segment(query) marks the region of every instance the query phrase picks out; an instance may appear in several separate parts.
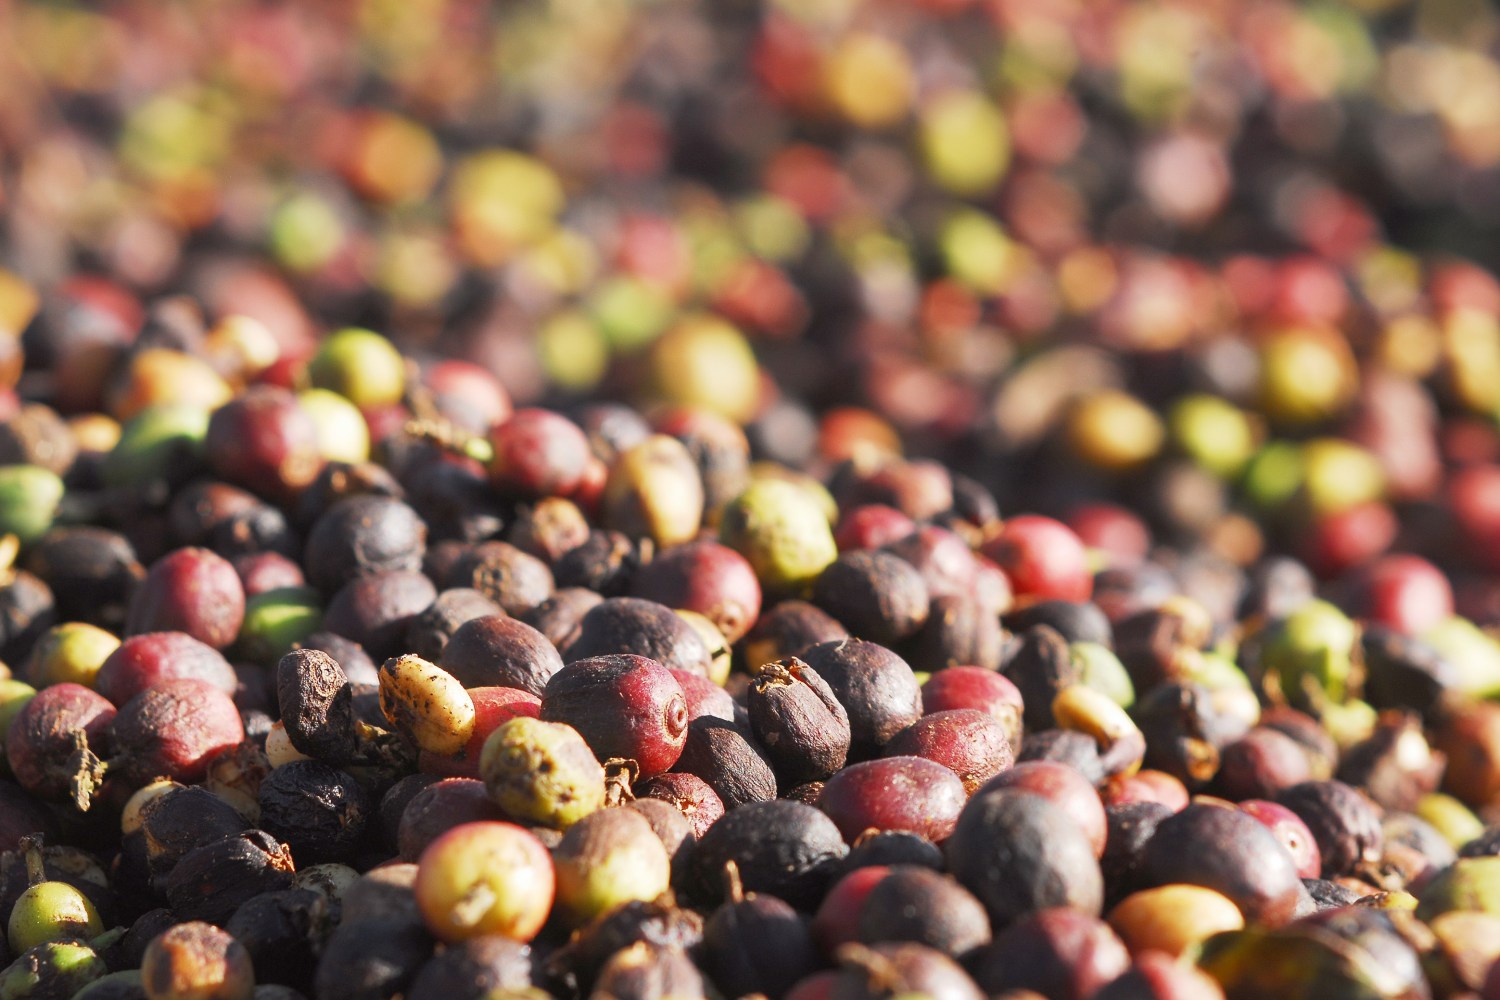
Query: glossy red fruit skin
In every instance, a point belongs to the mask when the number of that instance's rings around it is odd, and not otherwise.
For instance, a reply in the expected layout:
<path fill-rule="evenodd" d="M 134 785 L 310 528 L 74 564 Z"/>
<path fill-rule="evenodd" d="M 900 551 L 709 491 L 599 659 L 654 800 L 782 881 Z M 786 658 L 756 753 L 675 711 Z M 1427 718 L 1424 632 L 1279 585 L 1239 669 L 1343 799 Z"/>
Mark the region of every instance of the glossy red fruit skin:
<path fill-rule="evenodd" d="M 474 706 L 476 715 L 473 734 L 460 752 L 453 755 L 444 755 L 423 751 L 419 754 L 418 767 L 421 772 L 446 777 L 477 778 L 479 774 L 479 760 L 484 743 L 491 733 L 512 718 L 523 717 L 539 718 L 541 700 L 535 694 L 515 688 L 493 686 L 467 689 Z"/>
<path fill-rule="evenodd" d="M 1359 573 L 1355 584 L 1351 611 L 1355 616 L 1378 622 L 1407 635 L 1419 635 L 1454 614 L 1454 591 L 1446 576 L 1428 560 L 1412 554 L 1391 554 L 1379 558 Z"/>
<path fill-rule="evenodd" d="M 254 385 L 213 413 L 205 436 L 205 453 L 212 468 L 224 480 L 240 485 L 276 502 L 288 502 L 315 478 L 325 463 L 318 444 L 316 425 L 291 392 L 273 385 Z"/>
<path fill-rule="evenodd" d="M 873 503 L 851 508 L 842 515 L 835 529 L 834 538 L 840 552 L 881 548 L 908 536 L 916 529 L 916 523 L 904 513 L 888 505 Z"/>
<path fill-rule="evenodd" d="M 189 678 L 162 682 L 139 693 L 122 707 L 109 728 L 115 754 L 111 761 L 111 772 L 123 775 L 127 783 L 138 788 L 161 776 L 191 784 L 203 779 L 209 758 L 244 741 L 245 734 L 240 716 L 230 696 L 205 681 Z"/>
<path fill-rule="evenodd" d="M 61 799 L 69 794 L 70 767 L 66 764 L 74 749 L 74 730 L 82 730 L 90 751 L 104 759 L 110 751 L 110 729 L 117 711 L 106 699 L 90 689 L 74 683 L 60 683 L 43 688 L 20 710 L 7 731 L 6 757 L 15 780 L 26 790 L 41 799 Z"/>
<path fill-rule="evenodd" d="M 681 686 L 687 704 L 689 723 L 696 718 L 707 716 L 734 723 L 738 714 L 736 702 L 727 690 L 703 676 L 686 670 L 672 669 L 671 673 Z"/>
<path fill-rule="evenodd" d="M 951 832 L 967 798 L 962 782 L 951 770 L 926 758 L 899 756 L 866 761 L 846 767 L 828 779 L 816 805 L 833 820 L 847 842 L 851 843 L 867 830 L 903 830 L 919 834 L 940 845 Z"/>
<path fill-rule="evenodd" d="M 1375 558 L 1387 550 L 1397 537 L 1399 526 L 1396 516 L 1388 504 L 1377 501 L 1370 501 L 1319 517 L 1309 526 L 1304 544 L 1305 560 L 1323 578 L 1336 577 Z"/>
<path fill-rule="evenodd" d="M 306 579 L 296 562 L 277 552 L 265 551 L 236 557 L 232 563 L 241 580 L 247 598 L 273 589 L 306 586 Z"/>
<path fill-rule="evenodd" d="M 715 541 L 701 540 L 669 548 L 635 573 L 630 585 L 630 595 L 652 600 L 671 608 L 690 610 L 704 615 L 718 627 L 729 643 L 737 642 L 754 624 L 760 615 L 762 592 L 752 567 L 740 553 Z"/>
<path fill-rule="evenodd" d="M 1150 531 L 1138 515 L 1122 506 L 1106 503 L 1091 503 L 1075 508 L 1066 519 L 1066 524 L 1087 547 L 1099 550 L 1109 555 L 1113 565 L 1133 565 L 1142 561 L 1149 552 L 1152 542 Z"/>
<path fill-rule="evenodd" d="M 1107 838 L 1108 824 L 1103 804 L 1097 791 L 1081 773 L 1065 764 L 1052 761 L 1038 760 L 1019 763 L 987 782 L 976 794 L 1000 788 L 1011 788 L 1035 793 L 1049 799 L 1064 810 L 1088 839 L 1097 857 L 1102 857 Z"/>
<path fill-rule="evenodd" d="M 495 453 L 488 470 L 492 484 L 503 492 L 526 498 L 572 494 L 584 484 L 592 457 L 586 436 L 578 426 L 561 415 L 543 409 L 528 408 L 515 411 L 508 419 L 493 428 L 489 436 Z"/>
<path fill-rule="evenodd" d="M 870 892 L 890 873 L 890 866 L 876 865 L 854 869 L 829 888 L 812 921 L 811 930 L 815 942 L 826 957 L 832 958 L 839 947 L 857 940 L 859 920 Z"/>
<path fill-rule="evenodd" d="M 1057 520 L 1039 515 L 1019 515 L 1004 522 L 999 533 L 981 547 L 981 553 L 997 563 L 1009 579 L 1018 603 L 1032 603 L 1043 600 L 1088 601 L 1093 585 L 1086 549 L 1076 533 Z"/>
<path fill-rule="evenodd" d="M 986 712 L 1003 721 L 1019 714 L 1024 708 L 1021 692 L 1011 680 L 1000 673 L 975 666 L 959 665 L 934 672 L 921 688 L 924 714 L 961 709 L 975 709 Z"/>
<path fill-rule="evenodd" d="M 205 681 L 232 696 L 239 683 L 233 668 L 218 651 L 182 631 L 162 631 L 129 636 L 105 660 L 95 677 L 93 689 L 118 707 L 124 704 L 142 691 L 166 680 L 192 678 Z"/>
<path fill-rule="evenodd" d="M 911 755 L 931 760 L 950 769 L 960 778 L 969 794 L 1014 764 L 1014 755 L 1005 727 L 996 717 L 976 709 L 958 709 L 925 715 L 893 738 L 883 750 L 889 756 Z"/>
<path fill-rule="evenodd" d="M 1187 807 L 1191 795 L 1180 779 L 1161 771 L 1144 769 L 1132 775 L 1111 777 L 1099 787 L 1100 797 L 1106 807 L 1136 802 L 1153 802 L 1165 806 L 1175 812 Z"/>
<path fill-rule="evenodd" d="M 573 661 L 550 678 L 541 698 L 541 720 L 567 723 L 577 729 L 601 762 L 620 757 L 636 761 L 641 779 L 668 771 L 681 755 L 689 722 L 686 699 L 676 679 L 659 661 L 632 654 L 612 654 Z"/>
<path fill-rule="evenodd" d="M 127 617 L 126 633 L 130 635 L 166 631 L 181 631 L 216 649 L 224 649 L 236 639 L 246 610 L 244 590 L 237 573 L 229 562 L 208 549 L 189 547 L 170 552 L 152 565 L 133 598 Z"/>
<path fill-rule="evenodd" d="M 1322 864 L 1321 855 L 1316 841 L 1304 821 L 1288 808 L 1272 801 L 1261 799 L 1248 799 L 1238 804 L 1239 810 L 1251 816 L 1268 828 L 1293 858 L 1299 876 L 1303 878 L 1320 878 Z"/>

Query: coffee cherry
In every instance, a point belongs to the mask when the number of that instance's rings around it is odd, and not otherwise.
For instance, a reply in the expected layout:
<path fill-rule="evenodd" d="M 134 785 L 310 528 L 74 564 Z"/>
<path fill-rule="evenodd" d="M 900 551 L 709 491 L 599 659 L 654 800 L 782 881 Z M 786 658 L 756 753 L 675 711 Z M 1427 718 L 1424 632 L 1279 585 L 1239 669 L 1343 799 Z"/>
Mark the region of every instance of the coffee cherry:
<path fill-rule="evenodd" d="M 497 934 L 527 943 L 539 932 L 551 909 L 554 895 L 554 865 L 545 847 L 531 833 L 512 824 L 492 821 L 463 824 L 449 831 L 430 844 L 419 858 L 413 890 L 427 928 L 442 941 L 455 942 L 486 934 Z"/>

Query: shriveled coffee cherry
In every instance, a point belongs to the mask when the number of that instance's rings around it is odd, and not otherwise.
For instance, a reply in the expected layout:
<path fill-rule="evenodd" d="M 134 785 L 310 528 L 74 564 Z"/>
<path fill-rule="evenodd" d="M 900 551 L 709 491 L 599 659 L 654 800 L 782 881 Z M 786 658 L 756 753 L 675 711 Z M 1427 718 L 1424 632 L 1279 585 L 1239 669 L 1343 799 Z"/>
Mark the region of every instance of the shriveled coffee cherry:
<path fill-rule="evenodd" d="M 1277 927 L 1294 917 L 1303 889 L 1292 856 L 1258 820 L 1233 808 L 1196 803 L 1162 821 L 1145 847 L 1141 862 L 1141 876 L 1145 887 L 1184 883 L 1211 888 L 1232 900 L 1249 921 Z"/>
<path fill-rule="evenodd" d="M 344 670 L 333 657 L 319 650 L 303 649 L 294 651 L 279 659 L 276 670 L 276 689 L 281 720 L 292 743 L 301 753 L 338 765 L 349 761 L 355 753 L 357 744 L 352 699 L 353 691 Z"/>
<path fill-rule="evenodd" d="M 464 747 L 472 735 L 476 716 L 473 702 L 458 680 L 437 666 L 411 653 L 386 660 L 380 669 L 379 699 L 382 712 L 394 727 L 419 749 L 441 754 L 455 754 Z"/>
<path fill-rule="evenodd" d="M 145 572 L 138 560 L 135 549 L 122 534 L 99 527 L 81 525 L 55 528 L 27 551 L 24 566 L 51 587 L 58 603 L 58 609 L 63 619 L 88 621 L 117 631 L 122 624 L 131 594 Z"/>
<path fill-rule="evenodd" d="M 310 760 L 289 762 L 273 769 L 260 785 L 261 826 L 290 845 L 299 863 L 303 865 L 343 858 L 360 839 L 373 811 L 373 805 L 365 792 L 349 774 L 323 762 Z"/>
<path fill-rule="evenodd" d="M 480 592 L 471 588 L 449 588 L 438 594 L 431 604 L 408 623 L 405 635 L 405 651 L 412 652 L 434 662 L 441 662 L 441 657 L 452 636 L 462 625 L 474 619 L 503 613 L 498 604 Z"/>
<path fill-rule="evenodd" d="M 223 649 L 236 639 L 245 615 L 246 601 L 242 583 L 230 562 L 208 549 L 184 548 L 173 551 L 153 564 L 132 599 L 126 622 L 126 632 L 131 635 L 164 631 L 181 631 L 216 649 Z"/>
<path fill-rule="evenodd" d="M 1001 788 L 977 792 L 964 809 L 943 848 L 951 874 L 983 903 L 995 928 L 1005 928 L 1027 914 L 1056 906 L 1068 906 L 1096 916 L 1103 906 L 1104 884 L 1092 843 L 1068 813 L 1048 799 L 1021 788 Z"/>
<path fill-rule="evenodd" d="M 77 684 L 64 683 L 45 688 L 25 702 L 10 724 L 5 740 L 5 751 L 10 770 L 22 788 L 41 799 L 61 799 L 77 792 L 74 782 L 83 782 L 83 792 L 91 793 L 97 777 L 97 761 L 111 752 L 116 708 L 92 690 Z"/>
<path fill-rule="evenodd" d="M 181 858 L 194 849 L 207 843 L 248 829 L 251 825 L 233 806 L 200 786 L 184 786 L 172 782 L 139 807 L 139 822 L 144 841 L 146 858 L 153 879 L 164 879 Z"/>
<path fill-rule="evenodd" d="M 701 973 L 687 953 L 675 947 L 663 947 L 647 941 L 639 941 L 613 954 L 600 970 L 595 985 L 595 995 L 623 1000 L 653 1000 L 658 997 L 705 998 L 708 992 Z"/>
<path fill-rule="evenodd" d="M 689 892 L 704 903 L 717 903 L 727 896 L 725 864 L 734 861 L 744 890 L 776 896 L 806 912 L 817 904 L 847 848 L 837 827 L 825 814 L 808 805 L 782 800 L 746 804 L 725 814 L 700 840 L 689 861 Z"/>
<path fill-rule="evenodd" d="M 975 980 L 990 994 L 1003 994 L 1012 990 L 1030 990 L 1058 1000 L 1085 1000 L 1125 971 L 1130 962 L 1130 952 L 1109 925 L 1094 916 L 1066 908 L 1046 909 L 1026 916 L 997 936 L 975 961 Z"/>
<path fill-rule="evenodd" d="M 467 621 L 455 631 L 443 649 L 439 664 L 468 688 L 487 686 L 504 686 L 518 688 L 540 696 L 548 681 L 564 664 L 556 648 L 542 632 L 518 620 L 501 614 L 480 616 Z"/>
<path fill-rule="evenodd" d="M 314 480 L 324 463 L 318 440 L 316 423 L 291 392 L 277 387 L 262 385 L 249 387 L 243 394 L 213 412 L 207 428 L 204 451 L 214 472 L 225 480 L 257 492 L 274 501 L 289 501 Z"/>
<path fill-rule="evenodd" d="M 773 764 L 784 787 L 825 779 L 840 769 L 846 761 L 850 737 L 849 717 L 826 682 L 803 661 L 793 658 L 759 666 L 748 690 L 747 705 L 751 730 Z"/>
<path fill-rule="evenodd" d="M 667 850 L 643 815 L 625 808 L 596 811 L 569 827 L 553 854 L 557 880 L 557 903 L 567 920 L 577 926 L 619 905 L 634 900 L 653 900 L 667 889 L 672 871 Z"/>
<path fill-rule="evenodd" d="M 426 751 L 419 753 L 418 766 L 423 772 L 448 777 L 480 777 L 483 747 L 491 734 L 513 718 L 537 718 L 540 711 L 540 699 L 529 692 L 507 687 L 480 687 L 467 690 L 475 710 L 475 722 L 472 734 L 463 748 L 453 754 L 437 754 Z"/>
<path fill-rule="evenodd" d="M 460 825 L 437 839 L 424 851 L 418 863 L 414 892 L 427 928 L 441 940 L 453 942 L 486 934 L 499 934 L 522 942 L 530 941 L 542 927 L 552 907 L 555 880 L 551 857 L 536 836 L 510 823 L 480 822 Z"/>
<path fill-rule="evenodd" d="M 875 1000 L 879 997 L 911 993 L 939 1000 L 979 1000 L 985 995 L 957 962 L 935 950 L 919 944 L 903 942 L 872 945 L 847 945 L 838 954 L 840 970 L 829 986 L 829 997 L 853 1000 Z"/>
<path fill-rule="evenodd" d="M 590 452 L 587 439 L 578 426 L 561 415 L 546 410 L 531 408 L 518 410 L 490 431 L 490 440 L 495 452 L 488 469 L 492 484 L 502 492 L 526 499 L 535 499 L 552 495 L 569 496 L 581 485 L 589 464 Z"/>
<path fill-rule="evenodd" d="M 802 650 L 814 644 L 847 638 L 849 633 L 837 620 L 812 604 L 797 600 L 787 600 L 777 603 L 766 611 L 746 634 L 742 645 L 744 662 L 756 665 L 800 654 Z"/>
<path fill-rule="evenodd" d="M 495 730 L 486 741 L 479 757 L 479 773 L 491 798 L 513 818 L 564 830 L 605 805 L 605 774 L 585 739 L 570 725 L 523 717 L 508 721 Z"/>
<path fill-rule="evenodd" d="M 738 642 L 759 618 L 762 603 L 760 585 L 749 562 L 735 550 L 713 541 L 703 540 L 672 547 L 638 570 L 631 578 L 629 595 L 657 602 L 672 608 L 692 610 L 704 615 L 719 628 L 729 643 Z"/>
<path fill-rule="evenodd" d="M 147 633 L 127 637 L 100 667 L 93 684 L 95 690 L 118 706 L 122 705 L 141 691 L 161 681 L 189 677 L 208 682 L 232 695 L 238 683 L 234 670 L 221 653 L 184 632 L 168 631 Z"/>
<path fill-rule="evenodd" d="M 190 921 L 171 928 L 154 939 L 147 947 L 141 963 L 142 984 L 149 1000 L 251 1000 L 255 985 L 253 964 L 245 947 L 225 931 L 206 922 Z"/>
<path fill-rule="evenodd" d="M 758 994 L 781 998 L 797 981 L 817 969 L 820 963 L 807 918 L 784 901 L 773 896 L 752 893 L 747 895 L 735 895 L 715 909 L 706 922 L 699 952 L 703 969 L 725 995 L 736 996 Z"/>
<path fill-rule="evenodd" d="M 1306 751 L 1287 735 L 1269 727 L 1256 727 L 1244 736 L 1220 750 L 1220 769 L 1214 780 L 1214 791 L 1232 800 L 1271 798 L 1283 790 L 1308 779 L 1312 770 Z"/>
<path fill-rule="evenodd" d="M 379 572 L 420 570 L 426 546 L 426 526 L 412 508 L 400 500 L 381 495 L 357 495 L 339 501 L 322 514 L 313 525 L 308 536 L 302 561 L 310 582 L 329 595 L 356 577 Z"/>
<path fill-rule="evenodd" d="M 338 912 L 325 894 L 309 889 L 286 889 L 258 894 L 242 902 L 223 926 L 248 951 L 259 984 L 280 983 L 296 988 L 310 988 L 317 961 L 317 955 Z"/>
<path fill-rule="evenodd" d="M 512 819 L 490 799 L 483 783 L 474 779 L 452 778 L 437 781 L 421 789 L 406 802 L 397 829 L 397 848 L 399 857 L 405 861 L 415 861 L 432 841 L 461 823 Z"/>
<path fill-rule="evenodd" d="M 927 622 L 930 596 L 921 574 L 907 562 L 889 553 L 860 551 L 843 554 L 820 573 L 811 593 L 813 602 L 837 619 L 855 635 L 885 645 L 891 645 L 916 633 Z"/>
<path fill-rule="evenodd" d="M 962 958 L 991 941 L 990 924 L 982 903 L 953 879 L 925 867 L 897 865 L 873 885 L 862 904 L 856 930 L 857 941 L 867 944 L 886 942 L 911 942 L 926 945 L 955 958 Z"/>
<path fill-rule="evenodd" d="M 673 769 L 699 777 L 712 788 L 729 811 L 753 801 L 775 800 L 777 793 L 776 777 L 762 750 L 734 724 L 711 717 L 700 717 L 688 726 L 682 752 Z"/>
<path fill-rule="evenodd" d="M 476 590 L 500 605 L 505 613 L 515 616 L 524 615 L 550 597 L 555 587 L 554 575 L 544 562 L 503 541 L 491 540 L 479 543 L 461 553 L 442 578 L 444 587 L 464 587 Z"/>
<path fill-rule="evenodd" d="M 1003 726 L 995 717 L 977 709 L 958 709 L 926 714 L 886 743 L 884 753 L 889 756 L 913 756 L 928 759 L 947 767 L 960 778 L 967 794 L 971 794 L 986 782 L 1012 766 L 1015 758 Z"/>
<path fill-rule="evenodd" d="M 818 643 L 797 654 L 827 683 L 847 712 L 852 734 L 849 759 L 857 761 L 876 756 L 890 739 L 917 720 L 923 714 L 920 686 L 910 667 L 897 654 L 877 644 L 857 639 Z"/>
<path fill-rule="evenodd" d="M 1361 792 L 1338 780 L 1304 782 L 1282 791 L 1274 800 L 1297 814 L 1307 826 L 1315 841 L 1322 861 L 1323 877 L 1330 878 L 1353 874 L 1360 866 L 1377 864 L 1384 846 L 1378 808 Z"/>
<path fill-rule="evenodd" d="M 582 618 L 590 608 L 602 601 L 603 597 L 594 591 L 574 586 L 562 585 L 555 593 L 535 607 L 519 616 L 520 620 L 541 632 L 556 648 L 559 653 L 566 654 L 577 636 Z"/>
<path fill-rule="evenodd" d="M 678 682 L 659 661 L 628 653 L 577 659 L 552 676 L 542 696 L 541 719 L 566 723 L 579 731 L 601 761 L 617 757 L 635 760 L 642 778 L 668 771 L 681 755 L 688 728 L 686 703 Z"/>
<path fill-rule="evenodd" d="M 524 990 L 532 984 L 532 955 L 528 946 L 497 934 L 471 938 L 445 948 L 424 965 L 405 995 L 412 1000 L 448 1000 L 460 996 L 486 996 Z"/>
<path fill-rule="evenodd" d="M 328 938 L 320 957 L 313 984 L 313 995 L 330 1000 L 365 1000 L 372 997 L 395 997 L 410 985 L 433 952 L 433 938 L 421 925 L 405 918 L 382 917 L 365 921 L 341 923 Z"/>
<path fill-rule="evenodd" d="M 916 865 L 938 871 L 944 870 L 943 852 L 926 837 L 907 831 L 868 831 L 856 840 L 842 866 L 843 872 L 851 872 L 859 867 L 872 866 Z"/>
<path fill-rule="evenodd" d="M 139 786 L 164 775 L 185 782 L 196 782 L 204 776 L 208 762 L 215 754 L 238 745 L 245 738 L 241 717 L 230 697 L 209 683 L 192 678 L 166 681 L 142 692 L 121 707 L 111 727 L 114 755 L 109 763 L 113 773 L 121 774 L 129 784 Z"/>
<path fill-rule="evenodd" d="M 917 833 L 935 842 L 941 842 L 950 835 L 967 798 L 963 783 L 952 771 L 940 764 L 918 757 L 890 757 L 850 765 L 827 780 L 817 803 L 819 808 L 830 817 L 848 842 L 852 842 L 867 830 L 902 830 Z"/>
<path fill-rule="evenodd" d="M 1299 875 L 1302 879 L 1316 879 L 1322 875 L 1322 860 L 1318 845 L 1311 832 L 1299 816 L 1287 807 L 1276 802 L 1260 799 L 1248 799 L 1237 804 L 1238 808 L 1259 821 L 1268 828 L 1293 858 Z"/>
<path fill-rule="evenodd" d="M 324 612 L 322 627 L 359 643 L 374 660 L 382 660 L 406 651 L 405 635 L 412 621 L 432 604 L 437 595 L 436 589 L 425 575 L 417 571 L 389 571 L 365 575 L 348 582 L 333 595 Z"/>
<path fill-rule="evenodd" d="M 638 800 L 648 798 L 665 802 L 680 811 L 689 821 L 693 836 L 700 838 L 725 812 L 724 804 L 712 787 L 695 775 L 677 772 L 668 772 L 637 783 L 632 789 Z"/>
<path fill-rule="evenodd" d="M 638 598 L 610 598 L 590 609 L 581 620 L 579 634 L 569 648 L 568 661 L 619 653 L 629 653 L 655 660 L 666 667 L 707 675 L 710 669 L 710 655 L 699 634 L 685 621 L 666 606 Z"/>
<path fill-rule="evenodd" d="M 207 842 L 184 855 L 164 881 L 164 893 L 176 917 L 185 920 L 200 920 L 222 926 L 242 903 L 261 893 L 290 888 L 295 865 L 291 851 L 265 830 L 250 830 Z"/>
<path fill-rule="evenodd" d="M 931 672 L 962 664 L 996 671 L 1002 663 L 1006 635 L 992 607 L 981 598 L 966 596 L 945 596 L 932 599 L 926 624 L 902 646 L 904 654 L 915 669 Z"/>

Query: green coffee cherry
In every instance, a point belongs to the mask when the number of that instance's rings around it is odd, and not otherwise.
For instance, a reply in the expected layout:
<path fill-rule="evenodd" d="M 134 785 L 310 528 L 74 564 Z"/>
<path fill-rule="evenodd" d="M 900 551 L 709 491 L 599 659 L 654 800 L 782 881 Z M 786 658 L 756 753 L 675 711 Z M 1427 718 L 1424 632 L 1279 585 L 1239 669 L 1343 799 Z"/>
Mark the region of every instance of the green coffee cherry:
<path fill-rule="evenodd" d="M 36 465 L 0 465 L 0 536 L 13 533 L 24 546 L 39 539 L 51 528 L 65 492 L 64 483 L 55 473 Z"/>
<path fill-rule="evenodd" d="M 1454 796 L 1440 792 L 1434 792 L 1421 796 L 1414 811 L 1417 816 L 1432 825 L 1455 850 L 1460 848 L 1484 832 L 1485 826 L 1475 813 Z"/>
<path fill-rule="evenodd" d="M 508 815 L 563 830 L 605 805 L 605 772 L 581 735 L 569 725 L 520 716 L 506 722 L 489 735 L 481 751 L 479 773 L 491 797 Z"/>
<path fill-rule="evenodd" d="M 103 932 L 102 922 L 93 904 L 75 886 L 59 881 L 43 881 L 29 887 L 22 892 L 13 906 L 7 922 L 7 937 L 13 952 L 23 952 L 47 942 L 71 939 L 89 939 Z"/>
<path fill-rule="evenodd" d="M 1500 915 L 1500 857 L 1482 857 L 1462 858 L 1436 875 L 1420 895 L 1417 916 L 1424 921 L 1430 921 L 1444 913 L 1459 911 L 1473 911 Z"/>
<path fill-rule="evenodd" d="M 321 627 L 322 615 L 320 595 L 311 587 L 286 587 L 263 592 L 247 598 L 245 614 L 238 639 L 239 653 L 252 662 L 273 665 L 297 643 Z"/>
<path fill-rule="evenodd" d="M 25 952 L 0 974 L 0 1000 L 51 1000 L 71 997 L 91 983 L 107 974 L 108 966 L 90 946 L 77 942 L 63 941 L 43 943 Z"/>
<path fill-rule="evenodd" d="M 9 771 L 4 752 L 6 734 L 13 720 L 36 693 L 35 688 L 25 682 L 11 678 L 0 680 L 0 774 Z"/>
<path fill-rule="evenodd" d="M 1075 642 L 1070 645 L 1070 658 L 1079 669 L 1079 681 L 1086 686 L 1102 693 L 1123 708 L 1129 708 L 1135 700 L 1135 691 L 1129 674 L 1117 656 L 1109 649 L 1101 644 L 1089 642 Z"/>
<path fill-rule="evenodd" d="M 1277 683 L 1286 700 L 1295 707 L 1317 711 L 1327 704 L 1346 700 L 1353 667 L 1352 655 L 1359 631 L 1354 623 L 1335 606 L 1323 600 L 1310 600 L 1273 627 L 1262 653 L 1262 661 L 1267 683 Z"/>
<path fill-rule="evenodd" d="M 70 681 L 91 688 L 96 674 L 106 658 L 120 646 L 120 640 L 109 631 L 84 622 L 68 622 L 55 626 L 42 636 L 32 650 L 25 667 L 26 676 L 37 688 Z"/>
<path fill-rule="evenodd" d="M 796 593 L 806 590 L 838 555 L 828 520 L 810 495 L 797 485 L 785 481 L 761 480 L 755 482 L 725 508 L 720 523 L 721 541 L 746 556 L 765 590 L 779 594 Z"/>
<path fill-rule="evenodd" d="M 370 452 L 369 428 L 358 407 L 343 396 L 330 390 L 315 388 L 298 393 L 298 400 L 315 424 L 319 450 L 325 459 L 353 464 L 368 461 Z"/>
<path fill-rule="evenodd" d="M 405 361 L 392 343 L 376 332 L 361 328 L 349 327 L 335 331 L 326 338 L 308 365 L 308 376 L 313 386 L 338 393 L 360 407 L 398 403 L 405 392 L 406 377 Z"/>
<path fill-rule="evenodd" d="M 1169 418 L 1171 436 L 1176 445 L 1196 463 L 1214 474 L 1226 479 L 1238 475 L 1253 454 L 1257 445 L 1255 429 L 1245 413 L 1227 400 L 1208 394 L 1194 394 L 1182 398 L 1173 406 Z"/>
<path fill-rule="evenodd" d="M 1455 615 L 1425 632 L 1420 638 L 1436 650 L 1455 668 L 1458 677 L 1456 687 L 1459 692 L 1478 698 L 1489 698 L 1500 695 L 1500 643 L 1467 619 Z"/>
<path fill-rule="evenodd" d="M 195 461 L 201 453 L 210 418 L 209 411 L 200 407 L 181 404 L 162 404 L 146 408 L 128 420 L 122 427 L 119 440 L 104 459 L 102 473 L 103 481 L 111 487 L 125 487 L 163 479 L 187 462 Z"/>

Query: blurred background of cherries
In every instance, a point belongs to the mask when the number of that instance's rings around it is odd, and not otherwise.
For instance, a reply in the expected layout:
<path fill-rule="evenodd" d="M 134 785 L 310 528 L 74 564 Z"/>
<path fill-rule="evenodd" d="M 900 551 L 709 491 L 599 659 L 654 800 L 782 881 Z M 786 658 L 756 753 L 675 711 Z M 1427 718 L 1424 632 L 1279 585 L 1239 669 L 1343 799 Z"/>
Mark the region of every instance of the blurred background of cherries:
<path fill-rule="evenodd" d="M 1106 564 L 1128 574 L 1151 550 L 1220 621 L 1233 620 L 1248 568 L 1273 551 L 1300 558 L 1349 605 L 1393 600 L 1431 567 L 1382 556 L 1418 552 L 1452 579 L 1458 611 L 1482 625 L 1500 624 L 1500 119 L 1500 16 L 1483 0 L 711 0 L 160 2 L 47 3 L 0 1 L 0 414 L 14 427 L 36 400 L 62 415 L 80 447 L 108 453 L 122 424 L 157 400 L 159 380 L 197 385 L 205 408 L 252 383 L 295 384 L 323 331 L 354 324 L 383 332 L 422 364 L 425 384 L 478 431 L 514 406 L 576 407 L 585 398 L 704 408 L 745 427 L 757 456 L 841 476 L 842 491 L 922 516 L 952 506 L 930 492 L 963 488 L 919 459 L 939 459 L 996 493 L 1003 515 L 1034 509 L 1064 519 Z M 387 403 L 364 411 L 375 441 L 410 415 Z M 474 370 L 441 358 L 477 364 L 504 386 L 485 413 Z M 5 461 L 38 461 L 33 438 L 12 433 Z M 1446 616 L 1420 610 L 1413 632 Z"/>

